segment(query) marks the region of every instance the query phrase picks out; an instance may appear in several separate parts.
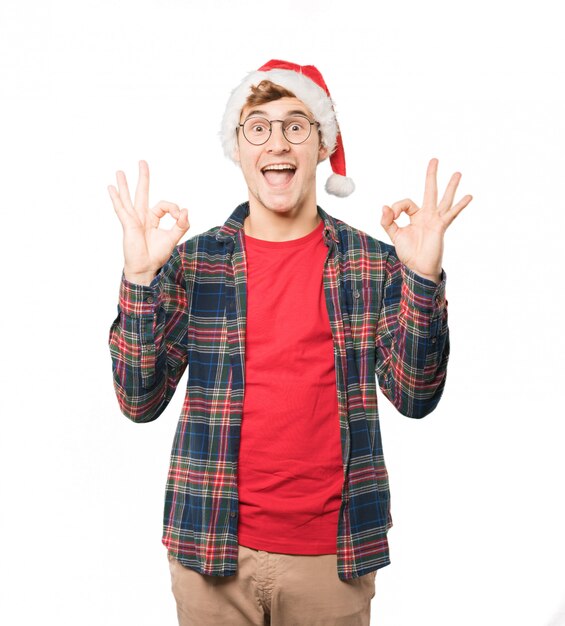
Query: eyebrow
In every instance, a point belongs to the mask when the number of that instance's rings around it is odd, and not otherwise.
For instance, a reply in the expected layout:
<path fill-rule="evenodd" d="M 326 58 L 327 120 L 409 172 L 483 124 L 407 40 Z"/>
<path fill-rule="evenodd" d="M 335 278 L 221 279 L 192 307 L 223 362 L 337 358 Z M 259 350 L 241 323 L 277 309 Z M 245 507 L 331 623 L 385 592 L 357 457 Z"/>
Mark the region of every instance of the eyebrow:
<path fill-rule="evenodd" d="M 263 110 L 259 110 L 255 109 L 255 110 L 250 111 L 247 115 L 245 119 L 247 119 L 253 115 L 257 115 L 268 116 L 267 112 Z M 307 113 L 303 110 L 297 109 L 295 110 L 287 111 L 285 115 L 285 117 L 298 114 L 303 115 L 306 117 L 308 117 Z"/>

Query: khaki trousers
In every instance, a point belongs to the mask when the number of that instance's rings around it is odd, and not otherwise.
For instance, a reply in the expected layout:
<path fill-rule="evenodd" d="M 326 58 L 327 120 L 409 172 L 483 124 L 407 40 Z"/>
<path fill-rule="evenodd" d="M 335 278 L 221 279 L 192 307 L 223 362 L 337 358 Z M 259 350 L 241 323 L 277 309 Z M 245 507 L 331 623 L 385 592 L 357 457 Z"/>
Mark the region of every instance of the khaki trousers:
<path fill-rule="evenodd" d="M 370 626 L 370 603 L 375 594 L 376 571 L 344 582 L 338 578 L 336 555 L 296 555 L 275 553 L 252 549 L 239 544 L 238 569 L 235 575 L 227 577 L 204 575 L 182 565 L 169 554 L 172 588 L 177 605 L 177 612 L 180 626 Z"/>

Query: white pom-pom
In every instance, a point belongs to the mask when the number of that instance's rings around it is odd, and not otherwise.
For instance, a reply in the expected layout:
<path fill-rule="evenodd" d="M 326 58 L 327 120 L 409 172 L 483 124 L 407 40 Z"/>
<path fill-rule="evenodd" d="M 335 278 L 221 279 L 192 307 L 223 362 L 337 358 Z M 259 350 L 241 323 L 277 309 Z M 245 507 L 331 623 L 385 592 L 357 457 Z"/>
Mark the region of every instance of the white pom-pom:
<path fill-rule="evenodd" d="M 355 190 L 355 186 L 351 178 L 336 174 L 332 174 L 328 179 L 325 186 L 325 189 L 327 193 L 340 197 L 347 197 Z"/>

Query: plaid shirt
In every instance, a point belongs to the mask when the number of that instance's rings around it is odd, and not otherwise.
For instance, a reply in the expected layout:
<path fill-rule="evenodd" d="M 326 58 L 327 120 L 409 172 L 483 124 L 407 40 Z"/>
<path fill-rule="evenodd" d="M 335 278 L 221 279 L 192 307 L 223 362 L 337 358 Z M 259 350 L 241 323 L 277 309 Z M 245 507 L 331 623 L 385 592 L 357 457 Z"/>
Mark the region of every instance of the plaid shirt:
<path fill-rule="evenodd" d="M 189 369 L 185 399 L 173 443 L 165 497 L 163 544 L 184 565 L 204 574 L 226 576 L 236 574 L 238 551 L 238 501 L 237 478 L 239 442 L 245 384 L 246 274 L 243 222 L 250 210 L 247 202 L 237 207 L 222 227 L 215 227 L 178 245 L 149 286 L 135 285 L 122 278 L 117 317 L 111 327 L 109 340 L 112 359 L 114 385 L 121 411 L 134 422 L 150 422 L 165 410 L 187 365 Z M 325 224 L 323 235 L 328 252 L 322 277 L 333 339 L 344 478 L 336 541 L 338 578 L 345 580 L 363 575 L 390 564 L 387 532 L 392 525 L 388 479 L 383 454 L 377 405 L 376 376 L 383 393 L 403 415 L 421 419 L 435 408 L 444 389 L 449 348 L 444 273 L 439 286 L 417 275 L 397 260 L 394 248 L 317 209 Z"/>

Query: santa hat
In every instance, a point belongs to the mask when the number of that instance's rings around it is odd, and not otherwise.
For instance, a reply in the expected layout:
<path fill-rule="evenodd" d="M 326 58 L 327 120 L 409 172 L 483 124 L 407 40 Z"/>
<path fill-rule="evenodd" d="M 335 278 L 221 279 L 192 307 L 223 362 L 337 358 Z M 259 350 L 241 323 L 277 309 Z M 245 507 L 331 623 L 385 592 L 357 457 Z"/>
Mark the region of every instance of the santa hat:
<path fill-rule="evenodd" d="M 341 197 L 349 196 L 355 189 L 353 181 L 346 176 L 345 156 L 341 134 L 337 122 L 334 108 L 329 91 L 321 74 L 314 65 L 303 66 L 280 60 L 271 60 L 256 71 L 250 73 L 232 93 L 228 101 L 222 122 L 221 137 L 225 155 L 235 161 L 237 145 L 236 132 L 240 119 L 241 112 L 251 91 L 251 86 L 256 86 L 263 80 L 268 80 L 289 90 L 309 108 L 320 127 L 322 143 L 330 152 L 330 162 L 333 173 L 327 180 L 325 188 L 328 193 Z"/>

